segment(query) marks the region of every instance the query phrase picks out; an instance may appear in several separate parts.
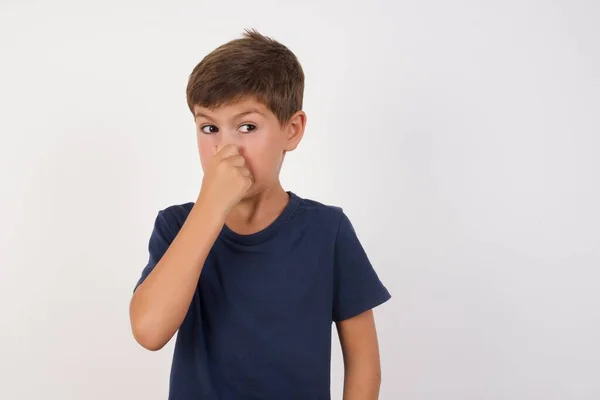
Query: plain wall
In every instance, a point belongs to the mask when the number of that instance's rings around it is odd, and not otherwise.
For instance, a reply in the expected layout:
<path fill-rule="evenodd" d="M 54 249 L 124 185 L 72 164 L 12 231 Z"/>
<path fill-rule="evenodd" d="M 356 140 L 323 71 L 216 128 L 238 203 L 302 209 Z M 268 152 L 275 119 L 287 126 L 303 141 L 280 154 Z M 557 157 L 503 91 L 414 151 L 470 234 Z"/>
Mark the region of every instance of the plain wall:
<path fill-rule="evenodd" d="M 136 344 L 129 330 L 128 307 L 133 288 L 147 260 L 147 245 L 156 212 L 169 205 L 195 200 L 202 179 L 192 118 L 185 101 L 185 87 L 190 70 L 211 50 L 251 27 L 282 42 L 298 55 L 306 73 L 305 110 L 308 115 L 306 135 L 298 150 L 287 157 L 282 176 L 283 188 L 324 203 L 342 206 L 350 217 L 380 277 L 395 297 L 376 311 L 383 367 L 382 400 L 600 399 L 600 158 L 600 4 L 595 1 L 315 1 L 102 1 L 3 1 L 0 5 L 0 399 L 15 400 L 166 399 L 173 341 L 159 353 L 148 352 Z M 341 400 L 343 371 L 340 349 L 334 332 L 332 368 L 332 398 Z"/>

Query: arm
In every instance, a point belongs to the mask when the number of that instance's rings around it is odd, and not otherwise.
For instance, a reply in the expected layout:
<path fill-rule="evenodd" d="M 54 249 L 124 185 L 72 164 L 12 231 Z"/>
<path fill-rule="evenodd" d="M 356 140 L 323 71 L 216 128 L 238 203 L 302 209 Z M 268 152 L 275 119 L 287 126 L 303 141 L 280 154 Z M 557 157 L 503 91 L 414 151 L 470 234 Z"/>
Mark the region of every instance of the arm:
<path fill-rule="evenodd" d="M 240 201 L 252 184 L 251 172 L 245 167 L 245 161 L 235 146 L 230 145 L 224 147 L 213 157 L 212 162 L 204 175 L 201 191 L 197 201 L 187 217 L 185 222 L 160 259 L 146 278 L 136 289 L 130 303 L 130 320 L 133 334 L 137 342 L 145 348 L 151 350 L 159 350 L 169 341 L 178 330 L 186 316 L 193 298 L 203 266 L 231 208 Z"/>
<path fill-rule="evenodd" d="M 353 317 L 336 323 L 343 354 L 345 372 L 343 400 L 378 400 L 381 378 L 380 359 L 376 329 L 372 309 Z"/>
<path fill-rule="evenodd" d="M 154 269 L 136 290 L 130 303 L 130 318 L 133 334 L 137 342 L 146 349 L 155 351 L 161 349 L 173 336 L 183 321 L 186 315 L 194 294 L 202 268 L 209 252 L 222 226 L 222 222 L 211 213 L 202 203 L 198 201 L 191 211 L 180 231 Z"/>

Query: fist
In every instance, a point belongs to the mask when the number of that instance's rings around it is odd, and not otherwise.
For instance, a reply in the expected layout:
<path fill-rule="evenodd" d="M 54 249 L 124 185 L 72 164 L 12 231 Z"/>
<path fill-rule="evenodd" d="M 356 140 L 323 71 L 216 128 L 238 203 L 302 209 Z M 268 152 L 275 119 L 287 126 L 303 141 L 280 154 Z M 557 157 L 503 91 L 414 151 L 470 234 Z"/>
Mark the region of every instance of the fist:
<path fill-rule="evenodd" d="M 241 201 L 246 193 L 253 183 L 252 175 L 246 164 L 246 161 L 240 153 L 238 148 L 233 145 L 227 145 L 217 152 L 215 154 L 204 174 L 202 185 L 199 198 L 213 210 L 218 210 L 223 213 L 224 218 L 234 206 Z"/>

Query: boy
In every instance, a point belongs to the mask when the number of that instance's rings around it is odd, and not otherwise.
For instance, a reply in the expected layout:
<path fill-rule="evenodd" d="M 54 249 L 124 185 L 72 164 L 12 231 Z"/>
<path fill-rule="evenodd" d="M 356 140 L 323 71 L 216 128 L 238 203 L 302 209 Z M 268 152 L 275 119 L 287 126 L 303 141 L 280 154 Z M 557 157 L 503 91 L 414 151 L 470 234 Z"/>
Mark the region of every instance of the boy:
<path fill-rule="evenodd" d="M 130 305 L 130 317 L 133 334 L 138 343 L 149 350 L 159 350 L 177 333 L 170 380 L 169 400 L 247 399 L 330 399 L 330 367 L 332 322 L 337 324 L 345 366 L 344 399 L 378 399 L 380 380 L 379 350 L 372 309 L 391 298 L 372 267 L 348 218 L 340 208 L 305 199 L 281 187 L 279 174 L 285 154 L 297 147 L 304 133 L 306 116 L 302 109 L 304 74 L 296 56 L 283 45 L 254 31 L 246 31 L 244 37 L 222 45 L 202 60 L 191 73 L 187 89 L 187 100 L 196 125 L 199 154 L 204 175 L 197 201 L 169 207 L 158 212 L 149 242 L 149 260 L 136 286 Z"/>

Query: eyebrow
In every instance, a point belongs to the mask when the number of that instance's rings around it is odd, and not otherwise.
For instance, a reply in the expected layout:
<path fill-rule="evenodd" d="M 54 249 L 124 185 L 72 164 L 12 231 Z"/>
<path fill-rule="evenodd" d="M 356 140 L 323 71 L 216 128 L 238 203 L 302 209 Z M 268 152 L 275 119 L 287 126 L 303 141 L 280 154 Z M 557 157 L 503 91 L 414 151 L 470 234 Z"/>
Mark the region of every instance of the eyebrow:
<path fill-rule="evenodd" d="M 232 120 L 234 120 L 244 116 L 247 115 L 255 113 L 264 116 L 264 113 L 255 108 L 250 109 L 237 114 L 232 117 Z M 194 114 L 195 118 L 202 117 L 211 120 L 213 119 L 209 116 L 201 112 L 197 112 Z"/>

